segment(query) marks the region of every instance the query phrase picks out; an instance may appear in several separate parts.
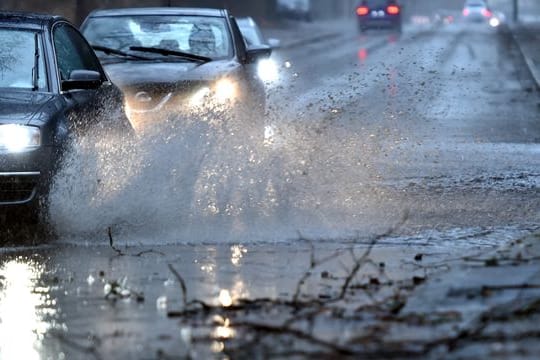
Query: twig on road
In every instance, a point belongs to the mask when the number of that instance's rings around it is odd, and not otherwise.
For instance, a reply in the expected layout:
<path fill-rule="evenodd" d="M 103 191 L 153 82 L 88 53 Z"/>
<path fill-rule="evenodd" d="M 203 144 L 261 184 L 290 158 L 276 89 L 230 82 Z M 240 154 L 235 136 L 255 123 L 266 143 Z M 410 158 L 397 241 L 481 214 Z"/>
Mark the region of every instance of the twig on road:
<path fill-rule="evenodd" d="M 185 282 L 183 278 L 175 268 L 170 264 L 168 264 L 168 267 L 180 284 L 182 292 L 182 299 L 184 307 L 185 309 L 188 305 L 187 300 L 187 287 Z"/>
<path fill-rule="evenodd" d="M 56 331 L 52 330 L 48 335 L 56 339 L 60 342 L 69 347 L 77 351 L 82 353 L 89 354 L 97 360 L 103 359 L 98 352 L 95 344 L 87 346 L 81 344 L 74 340 L 68 338 L 62 331 Z M 91 339 L 92 343 L 97 343 L 98 346 L 101 341 L 95 336 L 84 335 L 85 340 Z M 71 337 L 75 336 L 72 333 Z"/>
<path fill-rule="evenodd" d="M 255 323 L 249 322 L 235 322 L 232 326 L 239 327 L 247 327 L 253 330 L 261 332 L 278 334 L 281 335 L 291 335 L 295 337 L 300 339 L 305 340 L 316 345 L 322 346 L 331 350 L 337 354 L 346 355 L 354 355 L 353 351 L 345 347 L 339 345 L 334 342 L 327 341 L 316 337 L 310 333 L 304 332 L 300 330 L 288 327 L 282 326 L 274 326 L 266 324 Z"/>
<path fill-rule="evenodd" d="M 112 227 L 109 226 L 107 230 L 108 235 L 109 239 L 109 244 L 112 249 L 116 252 L 118 256 L 124 256 L 125 254 L 119 249 L 115 247 L 112 234 Z"/>
<path fill-rule="evenodd" d="M 395 225 L 391 227 L 383 233 L 373 237 L 373 238 L 364 252 L 358 259 L 354 253 L 354 249 L 351 248 L 351 254 L 355 263 L 352 270 L 350 271 L 343 284 L 339 295 L 337 299 L 344 299 L 346 293 L 350 286 L 352 281 L 356 276 L 360 270 L 368 261 L 372 251 L 377 242 L 382 239 L 391 235 L 405 223 L 408 220 L 409 214 L 407 210 L 402 216 L 401 220 Z"/>
<path fill-rule="evenodd" d="M 308 240 L 310 243 L 311 248 L 310 257 L 310 265 L 309 269 L 305 272 L 298 282 L 292 300 L 293 303 L 299 303 L 299 298 L 301 294 L 301 289 L 306 280 L 312 275 L 314 269 L 327 262 L 340 256 L 342 252 L 338 251 L 326 257 L 319 259 L 315 259 L 315 251 L 314 247 L 313 242 Z M 307 240 L 301 234 L 300 235 L 300 240 Z"/>

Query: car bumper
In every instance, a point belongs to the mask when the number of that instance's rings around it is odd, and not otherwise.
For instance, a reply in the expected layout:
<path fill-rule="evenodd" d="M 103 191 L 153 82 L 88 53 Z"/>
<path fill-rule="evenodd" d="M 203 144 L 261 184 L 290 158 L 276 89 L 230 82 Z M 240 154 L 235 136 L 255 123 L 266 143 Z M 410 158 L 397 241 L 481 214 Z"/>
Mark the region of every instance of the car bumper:
<path fill-rule="evenodd" d="M 465 21 L 470 22 L 480 23 L 489 21 L 489 18 L 484 17 L 482 14 L 471 14 L 465 17 L 464 16 Z"/>
<path fill-rule="evenodd" d="M 375 17 L 365 16 L 367 17 L 358 17 L 359 25 L 364 28 L 392 27 L 399 26 L 401 23 L 401 19 L 399 16 L 395 16 Z"/>
<path fill-rule="evenodd" d="M 0 153 L 0 208 L 31 204 L 37 201 L 39 197 L 46 194 L 48 190 L 52 171 L 55 167 L 55 150 L 51 147 L 43 147 L 37 150 L 21 153 Z"/>
<path fill-rule="evenodd" d="M 137 133 L 143 133 L 156 128 L 161 124 L 165 124 L 169 121 L 176 123 L 178 119 L 193 120 L 203 120 L 210 123 L 219 123 L 223 120 L 258 108 L 263 108 L 264 95 L 256 96 L 256 103 L 252 102 L 249 97 L 245 95 L 248 91 L 242 90 L 234 97 L 222 102 L 212 100 L 206 100 L 196 104 L 191 101 L 191 96 L 168 94 L 160 98 L 159 102 L 150 107 L 137 107 L 134 100 L 128 101 L 128 105 L 126 111 L 130 122 Z M 264 108 L 261 112 L 262 117 L 264 114 Z M 257 106 L 260 101 L 261 105 Z"/>

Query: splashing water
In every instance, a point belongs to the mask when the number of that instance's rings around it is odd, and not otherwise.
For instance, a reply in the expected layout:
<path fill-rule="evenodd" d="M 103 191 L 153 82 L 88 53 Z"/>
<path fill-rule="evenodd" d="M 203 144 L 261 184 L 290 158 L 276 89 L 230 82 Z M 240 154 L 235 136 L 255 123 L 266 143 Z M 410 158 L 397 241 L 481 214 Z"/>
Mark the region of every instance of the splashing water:
<path fill-rule="evenodd" d="M 176 117 L 165 122 L 154 130 L 132 139 L 118 138 L 97 132 L 78 139 L 65 157 L 62 168 L 56 176 L 50 196 L 50 219 L 60 237 L 71 237 L 86 234 L 104 234 L 107 228 L 112 227 L 116 233 L 132 236 L 140 234 L 143 238 L 152 235 L 169 238 L 164 242 L 187 241 L 227 241 L 231 236 L 237 240 L 243 236 L 256 237 L 276 219 L 283 215 L 283 205 L 286 201 L 283 185 L 283 156 L 265 143 L 264 127 L 247 126 L 233 119 L 218 123 Z"/>
<path fill-rule="evenodd" d="M 65 240 L 82 237 L 86 241 L 106 241 L 107 228 L 112 228 L 116 241 L 155 244 L 215 242 L 280 241 L 298 237 L 298 232 L 324 237 L 342 236 L 359 227 L 359 220 L 369 224 L 373 218 L 390 217 L 390 223 L 400 216 L 401 204 L 391 205 L 398 210 L 391 216 L 386 208 L 376 213 L 365 211 L 377 203 L 380 194 L 365 185 L 377 176 L 372 164 L 372 158 L 382 147 L 378 140 L 384 137 L 370 137 L 367 129 L 354 132 L 339 120 L 341 112 L 328 104 L 329 99 L 338 98 L 339 94 L 318 94 L 307 111 L 299 113 L 279 101 L 271 106 L 266 116 L 225 116 L 221 111 L 210 112 L 194 117 L 176 115 L 155 124 L 146 132 L 132 139 L 117 138 L 113 135 L 96 132 L 79 139 L 65 157 L 62 168 L 57 175 L 50 196 L 50 220 L 60 238 Z"/>

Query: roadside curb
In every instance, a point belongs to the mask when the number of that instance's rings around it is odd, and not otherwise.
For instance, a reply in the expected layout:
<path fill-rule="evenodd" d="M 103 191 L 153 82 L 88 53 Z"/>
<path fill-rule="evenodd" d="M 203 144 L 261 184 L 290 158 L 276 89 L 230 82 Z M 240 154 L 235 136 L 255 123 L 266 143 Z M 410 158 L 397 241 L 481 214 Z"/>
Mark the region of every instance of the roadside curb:
<path fill-rule="evenodd" d="M 532 59 L 528 56 L 526 51 L 522 43 L 518 39 L 512 27 L 508 27 L 508 31 L 510 31 L 512 38 L 514 42 L 517 46 L 519 50 L 520 54 L 524 60 L 527 66 L 528 70 L 530 74 L 535 83 L 535 87 L 537 91 L 540 91 L 540 66 L 537 67 Z"/>

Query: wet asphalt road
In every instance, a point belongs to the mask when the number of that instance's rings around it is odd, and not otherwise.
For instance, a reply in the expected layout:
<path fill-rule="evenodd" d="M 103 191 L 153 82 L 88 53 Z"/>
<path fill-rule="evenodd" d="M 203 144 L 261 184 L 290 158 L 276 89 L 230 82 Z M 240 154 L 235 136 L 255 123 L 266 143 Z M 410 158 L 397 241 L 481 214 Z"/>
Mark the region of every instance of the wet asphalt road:
<path fill-rule="evenodd" d="M 402 36 L 381 31 L 358 35 L 353 24 L 345 24 L 344 35 L 331 40 L 276 52 L 275 57 L 283 66 L 281 81 L 270 88 L 267 124 L 273 131 L 272 143 L 264 148 L 265 158 L 251 167 L 249 176 L 275 185 L 277 196 L 262 195 L 252 206 L 271 200 L 278 204 L 254 215 L 227 213 L 227 217 L 201 212 L 193 218 L 161 223 L 151 216 L 143 230 L 92 219 L 95 214 L 121 208 L 121 204 L 80 214 L 95 230 L 78 233 L 68 217 L 52 213 L 59 237 L 35 248 L 7 247 L 0 252 L 0 357 L 33 359 L 156 358 L 221 357 L 227 339 L 235 335 L 229 328 L 206 323 L 195 325 L 183 319 L 167 317 L 167 311 L 183 309 L 181 284 L 171 271 L 169 264 L 184 278 L 188 297 L 219 305 L 240 298 L 292 298 L 299 280 L 309 267 L 311 251 L 318 259 L 342 250 L 342 256 L 324 266 L 324 271 L 340 278 L 352 264 L 346 250 L 365 248 L 373 234 L 383 233 L 403 219 L 403 223 L 378 242 L 371 256 L 375 264 L 385 263 L 387 276 L 396 281 L 419 273 L 411 260 L 420 252 L 434 262 L 449 262 L 464 254 L 482 253 L 540 227 L 540 130 L 538 93 L 533 92 L 524 66 L 508 34 L 483 26 L 460 24 L 432 29 L 407 26 Z M 301 293 L 315 296 L 336 293 L 336 286 L 322 277 L 306 283 Z M 118 250 L 110 249 L 106 228 L 113 226 L 112 241 Z M 330 339 L 344 329 L 330 326 Z M 243 188 L 236 182 L 229 187 L 239 193 Z M 120 294 L 110 291 L 116 280 Z M 358 281 L 376 270 L 360 273 Z"/>

